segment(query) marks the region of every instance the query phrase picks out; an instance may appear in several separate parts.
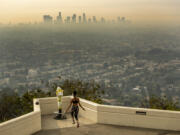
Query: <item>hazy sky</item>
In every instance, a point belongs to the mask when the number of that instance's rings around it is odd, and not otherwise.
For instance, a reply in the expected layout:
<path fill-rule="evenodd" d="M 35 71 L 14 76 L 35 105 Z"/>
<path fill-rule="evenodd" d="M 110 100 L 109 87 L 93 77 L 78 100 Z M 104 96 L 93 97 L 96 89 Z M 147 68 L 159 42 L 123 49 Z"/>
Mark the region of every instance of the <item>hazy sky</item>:
<path fill-rule="evenodd" d="M 85 12 L 89 16 L 95 15 L 99 17 L 103 16 L 110 19 L 115 18 L 118 16 L 124 16 L 128 18 L 133 21 L 140 22 L 176 22 L 180 21 L 180 0 L 0 0 L 0 23 L 6 23 L 13 22 L 11 23 L 24 22 L 31 22 L 38 21 L 36 22 L 42 21 L 42 16 L 45 14 L 49 14 L 55 17 L 60 10 L 63 16 L 72 15 L 73 13 L 77 13 L 79 15 Z"/>

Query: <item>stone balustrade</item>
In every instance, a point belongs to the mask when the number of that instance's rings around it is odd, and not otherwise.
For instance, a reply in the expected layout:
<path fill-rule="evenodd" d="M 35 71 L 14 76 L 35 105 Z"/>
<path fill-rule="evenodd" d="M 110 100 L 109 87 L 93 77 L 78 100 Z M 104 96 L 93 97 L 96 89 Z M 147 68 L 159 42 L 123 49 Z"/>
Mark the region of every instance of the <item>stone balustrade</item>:
<path fill-rule="evenodd" d="M 105 124 L 124 126 L 136 127 L 145 128 L 165 130 L 180 131 L 180 112 L 176 111 L 169 111 L 153 109 L 136 108 L 130 107 L 113 106 L 107 105 L 102 105 L 91 102 L 84 99 L 80 99 L 80 101 L 82 105 L 87 110 L 85 111 L 84 111 L 80 109 L 80 114 L 79 112 L 80 117 L 84 117 L 96 123 Z M 34 111 L 32 112 L 17 118 L 8 121 L 0 124 L 0 131 L 1 135 L 16 135 L 18 132 L 18 135 L 29 135 L 41 130 L 41 115 L 47 115 L 52 114 L 58 110 L 57 99 L 56 97 L 51 97 L 49 98 L 44 98 L 34 99 Z M 72 97 L 70 96 L 66 96 L 62 98 L 62 111 L 64 112 L 68 106 Z"/>
<path fill-rule="evenodd" d="M 38 99 L 34 99 L 34 111 L 30 113 L 24 115 L 13 119 L 2 123 L 0 123 L 0 135 L 30 135 L 34 133 L 36 133 L 36 132 L 41 130 L 41 115 L 40 106 L 35 104 L 39 102 Z"/>

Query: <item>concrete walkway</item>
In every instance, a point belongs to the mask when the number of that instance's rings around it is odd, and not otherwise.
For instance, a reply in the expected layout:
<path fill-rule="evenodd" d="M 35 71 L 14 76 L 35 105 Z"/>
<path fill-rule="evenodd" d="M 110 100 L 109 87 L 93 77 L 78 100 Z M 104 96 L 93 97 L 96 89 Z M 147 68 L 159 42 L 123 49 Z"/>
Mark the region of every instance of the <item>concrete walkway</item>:
<path fill-rule="evenodd" d="M 180 135 L 180 132 L 174 132 L 157 130 L 147 129 L 138 128 L 126 127 L 116 126 L 110 125 L 96 124 L 93 122 L 84 118 L 80 118 L 80 127 L 76 129 L 76 125 L 72 124 L 72 121 L 69 115 L 67 117 L 69 118 L 65 120 L 54 120 L 53 117 L 55 116 L 51 115 L 47 115 L 42 117 L 42 130 L 33 135 Z"/>
<path fill-rule="evenodd" d="M 58 120 L 52 119 L 56 116 L 54 115 L 45 115 L 47 116 L 42 116 L 42 123 L 41 123 L 42 125 L 42 129 L 46 130 L 49 129 L 54 129 L 65 128 L 72 127 L 76 127 L 76 124 L 72 124 L 72 120 L 70 115 L 66 115 L 67 119 L 63 120 Z M 80 118 L 79 119 L 80 126 L 86 125 L 90 125 L 95 124 L 94 122 L 89 120 L 82 117 Z"/>

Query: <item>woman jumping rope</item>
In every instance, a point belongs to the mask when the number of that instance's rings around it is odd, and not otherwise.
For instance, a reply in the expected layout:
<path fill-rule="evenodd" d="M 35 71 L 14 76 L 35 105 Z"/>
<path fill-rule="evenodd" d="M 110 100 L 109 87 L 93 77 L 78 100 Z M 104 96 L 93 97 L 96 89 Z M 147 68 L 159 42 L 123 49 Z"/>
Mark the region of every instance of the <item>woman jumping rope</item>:
<path fill-rule="evenodd" d="M 74 125 L 75 123 L 74 117 L 76 119 L 77 125 L 77 129 L 79 126 L 78 116 L 79 110 L 79 106 L 85 111 L 84 107 L 80 104 L 80 100 L 77 96 L 77 92 L 75 90 L 73 93 L 73 98 L 72 98 L 68 107 L 66 111 L 66 114 L 68 112 L 71 106 L 72 106 L 71 110 L 71 114 L 73 123 Z"/>

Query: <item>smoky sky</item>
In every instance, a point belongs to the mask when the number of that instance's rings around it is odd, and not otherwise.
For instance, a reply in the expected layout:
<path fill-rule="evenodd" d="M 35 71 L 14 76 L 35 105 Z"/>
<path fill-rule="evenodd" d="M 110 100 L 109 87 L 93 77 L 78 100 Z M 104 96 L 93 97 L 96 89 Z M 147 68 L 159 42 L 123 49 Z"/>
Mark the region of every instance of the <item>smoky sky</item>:
<path fill-rule="evenodd" d="M 38 22 L 42 20 L 42 15 L 49 14 L 55 17 L 60 10 L 64 16 L 71 15 L 74 13 L 81 15 L 84 11 L 90 16 L 94 15 L 98 17 L 102 17 L 103 16 L 107 18 L 114 18 L 117 16 L 124 16 L 128 18 L 133 21 L 156 22 L 168 22 L 179 21 L 180 15 L 180 0 L 0 0 L 0 15 L 1 19 L 0 22 L 6 23 L 11 22 L 29 22 L 38 21 Z"/>

